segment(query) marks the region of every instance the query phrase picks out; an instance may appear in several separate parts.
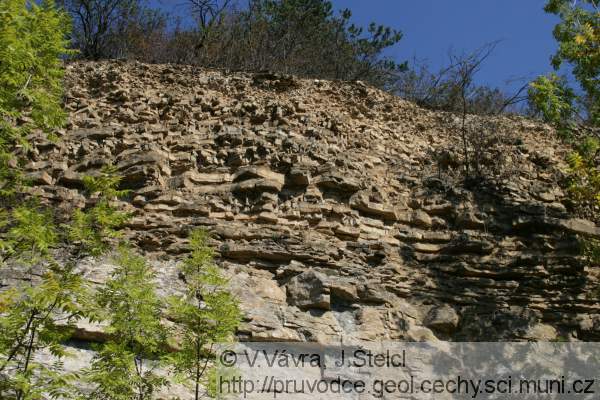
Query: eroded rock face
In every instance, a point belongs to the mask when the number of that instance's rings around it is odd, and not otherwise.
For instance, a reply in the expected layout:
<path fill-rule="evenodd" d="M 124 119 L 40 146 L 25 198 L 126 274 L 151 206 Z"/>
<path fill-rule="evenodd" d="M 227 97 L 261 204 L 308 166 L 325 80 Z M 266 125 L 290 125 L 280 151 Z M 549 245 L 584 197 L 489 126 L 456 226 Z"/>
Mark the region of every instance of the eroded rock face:
<path fill-rule="evenodd" d="M 316 309 L 331 310 L 330 292 L 325 276 L 312 270 L 309 270 L 293 277 L 286 285 L 287 291 L 287 299 L 289 299 L 289 303 L 303 309 Z"/>
<path fill-rule="evenodd" d="M 242 340 L 279 341 L 337 341 L 341 338 L 375 340 L 471 340 L 546 339 L 555 336 L 583 339 L 598 338 L 597 271 L 585 269 L 578 258 L 576 235 L 600 237 L 600 228 L 569 213 L 560 184 L 564 171 L 563 160 L 567 150 L 558 144 L 549 128 L 521 118 L 498 118 L 498 142 L 483 155 L 505 166 L 502 174 L 467 187 L 453 179 L 460 167 L 459 135 L 452 115 L 426 111 L 397 98 L 359 84 L 280 78 L 271 75 L 229 74 L 190 67 L 109 63 L 69 64 L 67 105 L 71 117 L 59 143 L 35 138 L 33 159 L 27 168 L 41 197 L 59 210 L 83 204 L 82 177 L 110 162 L 118 167 L 131 196 L 121 205 L 134 214 L 126 233 L 159 271 L 161 294 L 181 290 L 176 264 L 185 254 L 187 232 L 200 225 L 212 231 L 219 265 L 226 271 L 246 313 L 239 335 Z M 100 283 L 107 276 L 108 262 L 88 259 L 81 265 L 87 276 Z M 3 276 L 3 285 L 14 283 L 15 276 Z M 89 327 L 88 339 L 98 335 Z"/>
<path fill-rule="evenodd" d="M 459 317 L 455 310 L 447 304 L 442 306 L 432 308 L 426 316 L 424 324 L 436 332 L 439 332 L 449 334 L 454 333 L 459 324 Z"/>

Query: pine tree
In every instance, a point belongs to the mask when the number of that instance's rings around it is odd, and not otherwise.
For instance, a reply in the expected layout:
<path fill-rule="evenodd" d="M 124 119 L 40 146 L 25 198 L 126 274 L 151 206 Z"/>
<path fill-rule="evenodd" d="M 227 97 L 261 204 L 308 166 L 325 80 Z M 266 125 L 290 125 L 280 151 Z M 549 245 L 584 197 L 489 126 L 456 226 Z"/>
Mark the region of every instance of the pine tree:
<path fill-rule="evenodd" d="M 200 385 L 209 386 L 208 378 L 211 364 L 214 360 L 212 356 L 214 344 L 231 341 L 241 318 L 241 313 L 236 299 L 227 289 L 227 281 L 222 275 L 219 269 L 214 263 L 214 251 L 208 244 L 209 234 L 202 229 L 193 231 L 190 237 L 191 256 L 185 260 L 181 271 L 185 277 L 186 287 L 185 294 L 179 297 L 172 297 L 169 314 L 177 324 L 176 331 L 181 348 L 169 357 L 176 373 L 185 380 L 192 383 L 196 400 L 201 397 Z"/>
<path fill-rule="evenodd" d="M 167 331 L 161 322 L 161 302 L 156 293 L 156 288 L 154 283 L 155 275 L 143 258 L 132 253 L 132 251 L 122 246 L 115 261 L 117 266 L 111 278 L 99 292 L 99 304 L 105 311 L 109 325 L 107 333 L 111 339 L 101 347 L 93 360 L 91 368 L 87 375 L 87 380 L 95 387 L 89 398 L 103 400 L 128 400 L 135 399 L 142 400 L 151 399 L 154 391 L 167 384 L 166 379 L 158 375 L 155 371 L 164 355 L 167 342 Z"/>

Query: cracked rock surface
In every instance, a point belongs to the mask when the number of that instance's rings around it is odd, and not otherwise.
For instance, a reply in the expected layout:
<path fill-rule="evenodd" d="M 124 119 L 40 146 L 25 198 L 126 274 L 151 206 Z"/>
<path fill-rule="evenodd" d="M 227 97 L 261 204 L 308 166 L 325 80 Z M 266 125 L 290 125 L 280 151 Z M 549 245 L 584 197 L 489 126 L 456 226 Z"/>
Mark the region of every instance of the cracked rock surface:
<path fill-rule="evenodd" d="M 230 73 L 179 66 L 104 62 L 70 64 L 67 68 L 69 122 L 58 142 L 34 138 L 34 156 L 26 170 L 43 200 L 63 210 L 84 204 L 82 176 L 96 174 L 104 164 L 116 164 L 131 194 L 121 205 L 134 216 L 126 228 L 127 236 L 145 253 L 158 273 L 162 295 L 181 289 L 176 263 L 185 256 L 187 232 L 202 225 L 212 232 L 220 266 L 228 273 L 246 316 L 239 332 L 240 339 L 258 341 L 337 341 L 345 339 L 384 340 L 461 340 L 466 341 L 579 339 L 591 341 L 600 337 L 599 307 L 596 301 L 597 272 L 584 266 L 578 256 L 576 236 L 600 237 L 600 228 L 571 212 L 562 185 L 566 168 L 563 161 L 568 150 L 557 141 L 550 127 L 519 117 L 495 118 L 498 141 L 484 151 L 482 163 L 502 167 L 502 172 L 467 186 L 455 179 L 460 172 L 460 139 L 455 115 L 428 111 L 364 84 L 308 80 L 269 74 Z M 109 261 L 88 259 L 81 263 L 82 272 L 99 283 L 111 271 Z M 80 337 L 91 340 L 98 334 L 93 327 L 81 327 Z M 9 285 L 14 276 L 4 276 L 3 285 Z"/>

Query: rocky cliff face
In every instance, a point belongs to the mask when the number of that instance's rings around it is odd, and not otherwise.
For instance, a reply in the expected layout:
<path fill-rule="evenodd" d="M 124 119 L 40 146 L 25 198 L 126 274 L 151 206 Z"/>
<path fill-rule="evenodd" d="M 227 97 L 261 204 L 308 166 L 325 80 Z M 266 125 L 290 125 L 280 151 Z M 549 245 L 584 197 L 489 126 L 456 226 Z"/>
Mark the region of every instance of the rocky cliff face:
<path fill-rule="evenodd" d="M 586 269 L 577 257 L 576 235 L 600 237 L 600 228 L 570 213 L 560 183 L 564 177 L 566 152 L 548 127 L 521 118 L 471 119 L 481 127 L 481 137 L 493 125 L 492 139 L 486 141 L 479 156 L 488 176 L 465 185 L 460 180 L 460 141 L 456 116 L 431 112 L 359 83 L 304 80 L 268 74 L 223 73 L 186 67 L 115 63 L 70 64 L 67 73 L 69 123 L 58 143 L 35 139 L 35 158 L 26 168 L 42 198 L 62 209 L 82 204 L 82 176 L 95 173 L 106 163 L 116 164 L 132 194 L 122 205 L 134 214 L 126 233 L 152 261 L 161 278 L 161 289 L 166 292 L 179 290 L 176 262 L 184 255 L 187 231 L 201 225 L 213 232 L 220 264 L 229 274 L 246 316 L 239 338 L 262 341 L 331 341 L 339 338 L 413 340 L 548 340 L 566 337 L 588 340 L 599 337 L 596 271 Z M 82 261 L 82 271 L 100 282 L 111 268 L 105 260 Z M 82 335 L 89 338 L 94 329 L 82 327 Z"/>

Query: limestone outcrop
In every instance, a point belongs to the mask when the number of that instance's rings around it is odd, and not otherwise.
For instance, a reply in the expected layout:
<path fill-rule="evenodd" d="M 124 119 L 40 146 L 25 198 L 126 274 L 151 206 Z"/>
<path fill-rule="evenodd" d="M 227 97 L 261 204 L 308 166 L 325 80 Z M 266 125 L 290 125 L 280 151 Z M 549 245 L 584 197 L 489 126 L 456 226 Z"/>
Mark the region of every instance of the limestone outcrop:
<path fill-rule="evenodd" d="M 205 70 L 192 67 L 113 62 L 69 64 L 67 73 L 69 122 L 57 143 L 34 137 L 34 159 L 25 167 L 41 198 L 60 210 L 84 204 L 82 176 L 96 174 L 104 164 L 116 164 L 130 195 L 121 205 L 134 215 L 125 232 L 148 257 L 159 273 L 161 292 L 180 290 L 177 263 L 186 253 L 186 235 L 192 227 L 205 226 L 213 233 L 219 264 L 228 273 L 246 316 L 238 334 L 243 341 L 327 341 L 351 338 L 370 340 L 551 340 L 561 337 L 586 341 L 600 337 L 597 271 L 585 267 L 578 255 L 577 236 L 600 237 L 600 227 L 575 215 L 562 188 L 566 167 L 562 161 L 569 150 L 560 144 L 549 127 L 520 117 L 494 118 L 494 140 L 481 151 L 481 163 L 494 172 L 466 186 L 459 178 L 462 153 L 455 115 L 431 112 L 363 84 L 300 79 L 286 76 Z M 81 263 L 82 272 L 100 283 L 111 269 L 109 261 L 88 259 Z M 81 337 L 95 337 L 92 328 L 81 329 Z M 2 279 L 7 286 L 13 277 Z"/>

